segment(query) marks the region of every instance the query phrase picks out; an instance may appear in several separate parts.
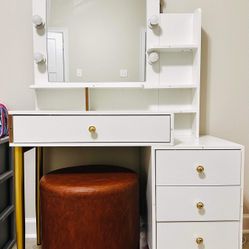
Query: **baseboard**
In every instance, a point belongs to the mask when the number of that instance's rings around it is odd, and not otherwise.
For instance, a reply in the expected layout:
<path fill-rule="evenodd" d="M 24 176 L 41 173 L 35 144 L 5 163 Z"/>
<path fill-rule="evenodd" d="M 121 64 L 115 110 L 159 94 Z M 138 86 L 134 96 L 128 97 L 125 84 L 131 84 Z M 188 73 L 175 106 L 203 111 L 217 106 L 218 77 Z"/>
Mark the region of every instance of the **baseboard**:
<path fill-rule="evenodd" d="M 34 218 L 26 218 L 25 221 L 25 237 L 29 239 L 35 239 L 36 237 L 36 219 Z"/>

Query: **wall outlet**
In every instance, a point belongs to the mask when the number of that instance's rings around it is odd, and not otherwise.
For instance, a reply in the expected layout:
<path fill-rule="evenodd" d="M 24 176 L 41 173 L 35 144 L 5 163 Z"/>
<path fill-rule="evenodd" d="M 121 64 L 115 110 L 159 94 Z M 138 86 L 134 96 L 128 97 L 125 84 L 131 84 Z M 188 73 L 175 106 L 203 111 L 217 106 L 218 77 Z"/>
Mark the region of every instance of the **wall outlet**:
<path fill-rule="evenodd" d="M 120 69 L 120 77 L 123 78 L 127 78 L 128 76 L 128 70 L 126 69 Z"/>
<path fill-rule="evenodd" d="M 76 76 L 78 77 L 82 77 L 82 69 L 81 68 L 77 68 L 76 71 Z"/>

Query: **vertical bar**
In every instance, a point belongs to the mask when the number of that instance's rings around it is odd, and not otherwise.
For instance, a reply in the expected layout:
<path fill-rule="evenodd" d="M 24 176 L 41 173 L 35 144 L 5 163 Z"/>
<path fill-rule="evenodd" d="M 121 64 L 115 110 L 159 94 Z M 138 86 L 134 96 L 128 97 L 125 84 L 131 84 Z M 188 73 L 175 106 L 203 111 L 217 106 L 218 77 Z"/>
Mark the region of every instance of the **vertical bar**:
<path fill-rule="evenodd" d="M 15 147 L 14 150 L 14 165 L 15 179 L 14 177 L 15 185 L 15 204 L 16 208 L 15 212 L 16 224 L 16 233 L 17 249 L 25 249 L 25 224 L 24 220 L 25 216 L 24 205 L 24 164 L 23 151 L 22 147 Z"/>
<path fill-rule="evenodd" d="M 89 90 L 87 87 L 85 90 L 85 107 L 86 111 L 89 111 Z"/>
<path fill-rule="evenodd" d="M 37 245 L 41 245 L 41 218 L 40 201 L 40 180 L 42 176 L 43 172 L 43 148 L 39 147 L 37 147 L 35 148 L 36 152 L 36 223 L 37 241 Z"/>

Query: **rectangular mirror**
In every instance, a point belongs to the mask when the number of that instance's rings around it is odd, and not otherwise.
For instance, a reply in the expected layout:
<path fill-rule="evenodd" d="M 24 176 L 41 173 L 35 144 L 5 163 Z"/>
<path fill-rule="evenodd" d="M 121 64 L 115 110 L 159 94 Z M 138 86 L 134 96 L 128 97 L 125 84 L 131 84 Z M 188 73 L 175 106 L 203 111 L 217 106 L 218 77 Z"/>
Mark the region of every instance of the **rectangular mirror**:
<path fill-rule="evenodd" d="M 49 82 L 130 82 L 145 81 L 145 52 L 146 8 L 146 0 L 47 0 L 47 34 L 48 72 Z"/>

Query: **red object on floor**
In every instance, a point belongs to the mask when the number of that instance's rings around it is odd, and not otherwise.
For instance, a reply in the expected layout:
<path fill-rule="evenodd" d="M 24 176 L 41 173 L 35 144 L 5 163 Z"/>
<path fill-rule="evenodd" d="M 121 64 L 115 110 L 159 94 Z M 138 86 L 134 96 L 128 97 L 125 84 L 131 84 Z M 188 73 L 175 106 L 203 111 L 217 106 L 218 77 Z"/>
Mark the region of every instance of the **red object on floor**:
<path fill-rule="evenodd" d="M 137 174 L 129 170 L 123 168 L 110 166 L 82 166 L 58 170 L 44 176 L 40 181 L 41 191 L 42 234 L 42 248 L 45 249 L 139 249 L 139 186 Z"/>

